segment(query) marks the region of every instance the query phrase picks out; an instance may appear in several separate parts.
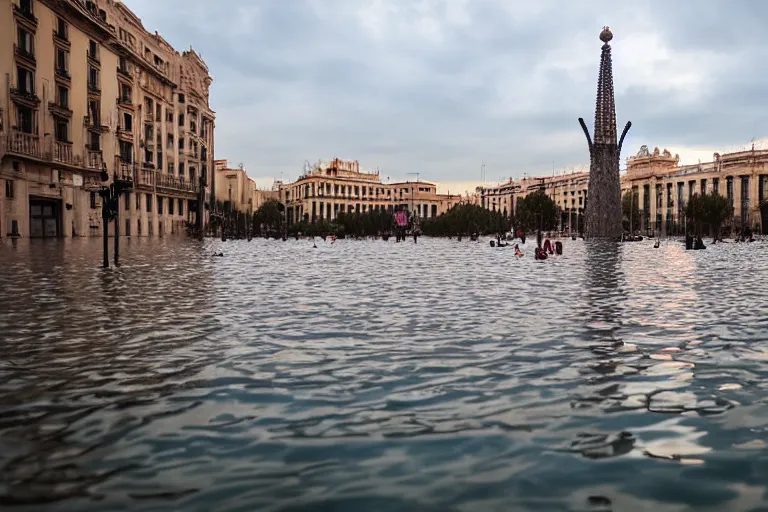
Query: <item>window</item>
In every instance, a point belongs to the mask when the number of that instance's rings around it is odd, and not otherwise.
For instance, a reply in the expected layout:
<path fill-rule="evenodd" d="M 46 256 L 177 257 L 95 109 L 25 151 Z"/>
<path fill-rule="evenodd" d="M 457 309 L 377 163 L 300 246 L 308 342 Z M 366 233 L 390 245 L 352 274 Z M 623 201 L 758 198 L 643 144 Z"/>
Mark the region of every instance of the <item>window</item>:
<path fill-rule="evenodd" d="M 144 160 L 145 163 L 153 163 L 154 158 L 153 157 L 153 152 L 147 149 L 145 149 Z"/>
<path fill-rule="evenodd" d="M 67 51 L 58 47 L 56 50 L 57 54 L 57 68 L 59 71 L 66 72 L 68 71 L 68 58 Z"/>
<path fill-rule="evenodd" d="M 5 183 L 5 197 L 9 199 L 13 199 L 14 197 L 14 181 L 12 180 L 6 180 Z"/>
<path fill-rule="evenodd" d="M 98 47 L 96 42 L 92 40 L 89 40 L 89 42 L 88 57 L 97 62 L 98 62 Z"/>
<path fill-rule="evenodd" d="M 34 129 L 33 122 L 33 110 L 27 106 L 16 105 L 16 121 L 18 130 L 24 133 L 33 133 Z"/>
<path fill-rule="evenodd" d="M 174 147 L 174 139 L 173 134 L 169 133 L 167 135 L 167 147 L 169 151 L 173 149 Z"/>
<path fill-rule="evenodd" d="M 132 93 L 132 88 L 124 84 L 121 84 L 121 99 L 123 103 L 131 103 Z"/>
<path fill-rule="evenodd" d="M 157 213 L 160 215 L 164 214 L 163 213 L 163 205 L 164 201 L 162 196 L 157 196 Z"/>
<path fill-rule="evenodd" d="M 182 216 L 184 215 L 183 200 L 184 199 L 179 198 L 178 201 L 178 213 L 181 217 Z"/>
<path fill-rule="evenodd" d="M 173 112 L 169 110 L 167 110 L 167 122 L 172 123 L 173 121 Z"/>
<path fill-rule="evenodd" d="M 68 40 L 68 36 L 67 25 L 62 18 L 57 18 L 57 24 L 56 37 L 63 40 Z"/>
<path fill-rule="evenodd" d="M 174 174 L 174 170 L 175 170 L 173 162 L 168 162 L 167 169 L 167 173 L 170 174 Z"/>
<path fill-rule="evenodd" d="M 150 194 L 146 194 L 146 202 L 145 200 L 146 207 L 146 211 L 151 213 L 152 211 L 152 195 Z"/>
<path fill-rule="evenodd" d="M 182 137 L 181 136 L 178 140 L 179 151 L 180 150 L 184 150 L 184 138 Z"/>
<path fill-rule="evenodd" d="M 17 66 L 17 87 L 22 93 L 29 94 L 35 94 L 34 80 L 34 76 L 33 72 L 22 66 Z"/>
<path fill-rule="evenodd" d="M 133 163 L 133 145 L 129 142 L 123 141 L 119 141 L 120 155 L 120 159 L 125 163 Z"/>
<path fill-rule="evenodd" d="M 173 198 L 169 198 L 168 205 L 168 214 L 170 215 L 174 215 L 174 207 L 175 203 Z"/>
<path fill-rule="evenodd" d="M 68 108 L 69 104 L 68 97 L 69 90 L 64 86 L 59 85 L 57 88 L 57 104 L 62 107 Z"/>
<path fill-rule="evenodd" d="M 719 178 L 713 178 L 712 187 L 712 192 L 715 194 L 719 194 Z"/>
<path fill-rule="evenodd" d="M 33 14 L 32 7 L 32 0 L 20 0 L 19 4 L 20 6 L 20 10 L 25 13 L 29 14 Z"/>
<path fill-rule="evenodd" d="M 156 166 L 158 170 L 162 170 L 163 163 L 162 152 L 158 152 L 157 155 L 157 166 Z"/>
<path fill-rule="evenodd" d="M 88 149 L 95 151 L 100 151 L 100 133 L 93 131 L 89 132 L 88 141 Z"/>
<path fill-rule="evenodd" d="M 184 125 L 184 114 L 179 114 L 178 117 L 178 126 L 183 127 Z"/>
<path fill-rule="evenodd" d="M 140 201 L 141 195 L 140 193 L 136 193 L 135 196 L 135 209 L 138 211 L 140 208 Z M 139 229 L 139 234 L 140 232 L 140 227 Z"/>
<path fill-rule="evenodd" d="M 182 177 L 185 175 L 185 166 L 184 162 L 180 162 L 179 165 L 179 176 Z"/>
<path fill-rule="evenodd" d="M 98 70 L 94 67 L 89 65 L 88 83 L 88 87 L 92 89 L 98 90 L 99 88 L 98 83 L 99 85 L 99 79 Z"/>
<path fill-rule="evenodd" d="M 88 111 L 89 121 L 92 126 L 100 126 L 100 102 L 97 100 L 89 100 L 88 105 Z"/>
<path fill-rule="evenodd" d="M 68 133 L 68 121 L 64 120 L 65 119 L 56 118 L 55 127 L 55 137 L 56 141 L 61 142 L 69 142 Z"/>
<path fill-rule="evenodd" d="M 96 193 L 95 191 L 91 191 L 90 194 L 90 208 L 92 209 L 96 209 Z"/>
<path fill-rule="evenodd" d="M 128 113 L 124 113 L 123 116 L 123 130 L 130 132 L 132 131 L 132 115 Z"/>
<path fill-rule="evenodd" d="M 178 94 L 178 103 L 183 104 L 185 103 L 185 98 L 184 94 Z"/>
<path fill-rule="evenodd" d="M 155 120 L 159 122 L 160 121 L 162 120 L 162 105 L 158 104 L 156 104 L 156 113 Z"/>
<path fill-rule="evenodd" d="M 119 70 L 125 73 L 129 72 L 128 71 L 128 66 L 126 58 L 124 56 L 120 56 L 119 59 Z"/>
<path fill-rule="evenodd" d="M 33 38 L 31 34 L 22 28 L 18 28 L 18 45 L 19 49 L 31 55 L 35 54 L 34 53 L 33 44 Z"/>

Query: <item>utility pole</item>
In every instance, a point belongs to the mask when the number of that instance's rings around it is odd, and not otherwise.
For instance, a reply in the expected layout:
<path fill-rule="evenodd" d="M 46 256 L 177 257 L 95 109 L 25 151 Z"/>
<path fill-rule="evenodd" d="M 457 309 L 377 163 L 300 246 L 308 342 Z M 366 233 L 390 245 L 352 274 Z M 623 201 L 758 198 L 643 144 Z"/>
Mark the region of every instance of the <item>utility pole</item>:
<path fill-rule="evenodd" d="M 133 179 L 131 175 L 118 174 L 117 169 L 113 173 L 113 182 L 109 186 L 103 185 L 98 192 L 102 199 L 103 244 L 103 268 L 109 268 L 108 244 L 108 225 L 111 219 L 115 221 L 114 259 L 115 266 L 119 266 L 119 238 L 120 234 L 119 223 L 119 196 L 125 192 L 133 189 Z M 109 180 L 109 175 L 105 164 L 102 164 L 101 179 L 103 183 Z"/>

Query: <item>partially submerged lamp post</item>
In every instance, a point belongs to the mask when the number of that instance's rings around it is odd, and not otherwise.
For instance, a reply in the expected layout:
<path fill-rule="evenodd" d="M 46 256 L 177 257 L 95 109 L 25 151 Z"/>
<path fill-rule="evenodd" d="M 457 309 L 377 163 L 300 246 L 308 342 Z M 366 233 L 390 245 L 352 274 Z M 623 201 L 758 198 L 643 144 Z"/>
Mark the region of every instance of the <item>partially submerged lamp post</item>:
<path fill-rule="evenodd" d="M 121 172 L 120 174 L 115 170 L 112 183 L 108 186 L 103 184 L 98 192 L 102 200 L 103 244 L 103 268 L 109 268 L 108 245 L 108 225 L 111 220 L 115 220 L 114 261 L 115 266 L 119 266 L 119 238 L 120 234 L 119 223 L 119 201 L 120 195 L 133 189 L 133 180 L 130 173 Z M 106 182 L 110 179 L 105 163 L 102 163 L 101 181 Z"/>

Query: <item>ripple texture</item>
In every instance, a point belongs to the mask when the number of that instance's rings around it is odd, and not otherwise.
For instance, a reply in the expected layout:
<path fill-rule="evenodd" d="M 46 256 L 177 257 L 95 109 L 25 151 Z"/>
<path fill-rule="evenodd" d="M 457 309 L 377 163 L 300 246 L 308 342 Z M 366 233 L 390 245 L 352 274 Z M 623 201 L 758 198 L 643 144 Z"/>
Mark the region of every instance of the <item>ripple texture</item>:
<path fill-rule="evenodd" d="M 518 260 L 510 248 L 489 248 L 488 243 L 422 238 L 417 244 L 376 241 L 301 241 L 128 240 L 122 244 L 122 267 L 102 270 L 99 240 L 21 241 L 0 247 L 0 509 L 67 511 L 137 510 L 298 511 L 406 511 L 599 510 L 768 511 L 768 244 L 719 244 L 702 251 L 685 251 L 681 243 L 669 242 L 654 250 L 650 241 L 621 245 L 565 240 L 565 255 L 535 262 L 531 241 Z"/>

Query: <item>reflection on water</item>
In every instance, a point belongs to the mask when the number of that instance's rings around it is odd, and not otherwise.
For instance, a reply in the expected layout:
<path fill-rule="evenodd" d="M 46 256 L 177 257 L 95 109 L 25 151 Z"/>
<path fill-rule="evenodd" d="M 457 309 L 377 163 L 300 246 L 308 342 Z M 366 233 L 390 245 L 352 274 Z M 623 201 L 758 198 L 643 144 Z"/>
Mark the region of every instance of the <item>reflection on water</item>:
<path fill-rule="evenodd" d="M 0 351 L 0 507 L 54 510 L 637 510 L 766 510 L 768 415 L 768 266 L 764 265 L 768 244 L 724 244 L 693 253 L 672 242 L 654 250 L 651 241 L 620 245 L 566 240 L 564 256 L 537 263 L 530 248 L 523 260 L 483 243 L 422 239 L 418 244 L 375 241 L 318 242 L 317 250 L 307 241 L 203 242 L 171 239 L 125 241 L 120 269 L 100 270 L 100 240 L 71 240 L 0 245 Z M 210 256 L 221 248 L 224 258 Z"/>

